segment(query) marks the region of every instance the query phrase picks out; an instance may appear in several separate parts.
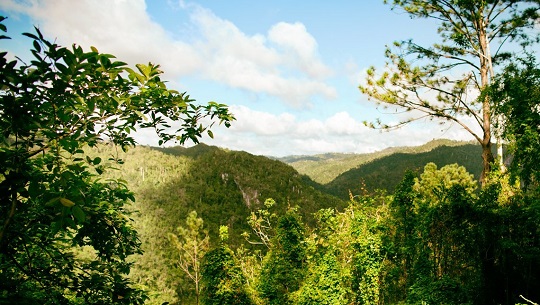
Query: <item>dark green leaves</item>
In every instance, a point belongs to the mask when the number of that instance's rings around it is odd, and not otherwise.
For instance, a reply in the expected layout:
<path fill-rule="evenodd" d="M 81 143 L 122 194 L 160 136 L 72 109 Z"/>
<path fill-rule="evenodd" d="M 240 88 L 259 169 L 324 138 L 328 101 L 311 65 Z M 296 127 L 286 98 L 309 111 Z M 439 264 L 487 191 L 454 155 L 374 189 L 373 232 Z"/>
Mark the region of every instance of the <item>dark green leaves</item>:
<path fill-rule="evenodd" d="M 107 163 L 100 157 L 88 155 L 88 148 L 107 143 L 118 145 L 124 151 L 136 143 L 132 133 L 141 128 L 153 128 L 162 143 L 176 139 L 182 143 L 189 139 L 196 142 L 206 131 L 211 137 L 212 122 L 224 123 L 227 127 L 234 118 L 229 112 L 227 106 L 220 104 L 196 105 L 187 94 L 168 89 L 160 79 L 162 72 L 155 64 L 138 65 L 136 70 L 128 68 L 125 62 L 117 61 L 113 55 L 100 53 L 93 47 L 88 53 L 79 46 L 62 47 L 48 41 L 36 27 L 35 33 L 23 33 L 32 40 L 31 51 L 33 58 L 29 64 L 10 60 L 7 52 L 0 52 L 0 268 L 0 302 L 15 303 L 64 304 L 141 304 L 146 298 L 139 289 L 133 289 L 126 276 L 131 265 L 125 261 L 129 255 L 140 253 L 140 242 L 130 220 L 125 204 L 135 199 L 123 181 L 111 179 L 102 181 L 105 172 L 111 168 L 111 162 L 121 163 L 114 155 Z M 90 251 L 91 262 L 85 261 L 83 251 Z M 4 18 L 0 16 L 0 30 L 5 32 Z M 210 118 L 210 125 L 200 124 L 204 117 Z"/>
<path fill-rule="evenodd" d="M 493 110 L 501 118 L 497 126 L 500 131 L 510 143 L 508 147 L 513 156 L 510 169 L 514 178 L 519 177 L 525 186 L 532 186 L 540 181 L 540 160 L 538 152 L 540 148 L 540 67 L 534 57 L 530 56 L 510 64 L 485 93 L 490 95 L 493 100 Z"/>

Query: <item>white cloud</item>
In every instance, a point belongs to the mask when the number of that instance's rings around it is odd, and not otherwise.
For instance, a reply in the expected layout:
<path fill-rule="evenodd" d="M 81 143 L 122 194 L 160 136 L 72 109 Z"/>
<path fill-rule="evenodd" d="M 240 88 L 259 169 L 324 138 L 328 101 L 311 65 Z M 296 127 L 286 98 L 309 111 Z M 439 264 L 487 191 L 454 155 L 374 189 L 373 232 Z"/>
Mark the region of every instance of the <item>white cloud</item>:
<path fill-rule="evenodd" d="M 365 127 L 362 123 L 354 118 L 348 112 L 339 112 L 322 119 L 314 119 L 302 120 L 289 113 L 284 113 L 277 115 L 251 109 L 244 106 L 232 106 L 231 110 L 237 119 L 229 129 L 219 127 L 214 130 L 215 139 L 206 142 L 211 145 L 225 147 L 235 150 L 243 150 L 255 154 L 274 156 L 296 155 L 303 154 L 307 155 L 330 152 L 344 152 L 365 153 L 381 150 L 388 147 L 421 145 L 435 138 L 446 138 L 458 140 L 473 140 L 470 136 L 460 128 L 450 128 L 427 121 L 420 122 L 391 132 L 382 132 Z"/>
<path fill-rule="evenodd" d="M 192 16 L 194 22 L 200 29 L 203 39 L 197 42 L 197 49 L 201 51 L 208 62 L 203 68 L 204 74 L 211 79 L 234 87 L 267 94 L 278 97 L 292 105 L 297 106 L 308 104 L 311 97 L 315 95 L 321 95 L 329 100 L 337 96 L 336 90 L 320 80 L 324 75 L 329 76 L 330 70 L 316 57 L 316 43 L 314 38 L 308 33 L 303 25 L 298 23 L 293 24 L 279 23 L 269 30 L 268 37 L 260 35 L 248 36 L 229 21 L 221 19 L 206 9 L 197 8 Z M 284 34 L 284 30 L 290 30 L 290 34 Z"/>
<path fill-rule="evenodd" d="M 192 47 L 181 41 L 173 41 L 159 24 L 155 22 L 147 15 L 145 2 L 140 0 L 82 1 L 60 0 L 41 1 L 35 0 L 26 2 L 8 1 L 3 8 L 21 13 L 28 14 L 44 34 L 51 39 L 56 39 L 60 44 L 69 45 L 74 42 L 86 48 L 93 46 L 97 47 L 101 52 L 112 53 L 121 60 L 134 64 L 148 62 L 161 63 L 169 75 L 182 75 L 194 72 L 203 61 Z"/>
<path fill-rule="evenodd" d="M 327 99 L 334 99 L 337 95 L 336 90 L 324 82 L 324 78 L 330 75 L 331 71 L 318 57 L 316 40 L 301 23 L 290 24 L 282 22 L 275 25 L 265 34 L 247 35 L 232 23 L 215 15 L 210 11 L 194 4 L 189 5 L 181 4 L 179 8 L 187 11 L 190 16 L 190 23 L 185 24 L 186 37 L 176 38 L 148 15 L 145 0 L 86 0 L 82 1 L 62 0 L 34 0 L 23 2 L 13 0 L 1 2 L 0 8 L 7 11 L 28 14 L 43 31 L 47 37 L 58 38 L 59 43 L 66 45 L 76 42 L 84 47 L 96 46 L 100 51 L 115 54 L 119 59 L 132 63 L 144 63 L 150 61 L 161 64 L 168 78 L 194 75 L 236 88 L 278 97 L 289 104 L 297 107 L 309 104 L 310 99 L 317 95 Z"/>
<path fill-rule="evenodd" d="M 269 40 L 285 50 L 290 54 L 291 64 L 296 65 L 303 71 L 313 78 L 323 79 L 332 74 L 332 71 L 322 63 L 318 57 L 317 50 L 317 43 L 313 36 L 310 35 L 303 24 L 297 22 L 292 24 L 290 23 L 280 22 L 272 27 L 269 32 L 268 35 Z"/>
<path fill-rule="evenodd" d="M 232 124 L 231 131 L 235 133 L 252 133 L 261 136 L 272 136 L 285 134 L 296 126 L 295 118 L 292 114 L 286 113 L 276 115 L 264 112 L 255 111 L 243 106 L 231 106 L 231 111 L 235 116 L 237 120 Z"/>

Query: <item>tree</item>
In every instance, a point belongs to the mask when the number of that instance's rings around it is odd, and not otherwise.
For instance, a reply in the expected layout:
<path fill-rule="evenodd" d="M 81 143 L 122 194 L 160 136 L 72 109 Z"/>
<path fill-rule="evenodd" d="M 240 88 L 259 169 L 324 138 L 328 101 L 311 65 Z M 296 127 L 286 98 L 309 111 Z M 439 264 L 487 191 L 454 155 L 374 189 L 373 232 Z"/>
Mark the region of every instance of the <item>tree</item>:
<path fill-rule="evenodd" d="M 286 304 L 292 304 L 290 297 L 292 293 L 299 289 L 304 274 L 305 264 L 305 257 L 306 251 L 304 241 L 304 227 L 297 212 L 293 209 L 289 209 L 285 214 L 278 219 L 276 230 L 276 234 L 270 241 L 271 245 L 269 250 L 264 259 L 261 272 L 259 286 L 259 290 L 261 297 L 267 301 L 269 305 Z"/>
<path fill-rule="evenodd" d="M 395 255 L 393 259 L 393 269 L 388 283 L 396 290 L 397 294 L 411 303 L 421 302 L 459 304 L 474 301 L 474 291 L 480 287 L 479 254 L 477 224 L 478 215 L 474 209 L 476 181 L 464 168 L 453 164 L 438 169 L 434 163 L 428 163 L 418 179 L 409 172 L 396 190 L 392 204 L 392 218 L 389 224 L 394 228 L 392 239 Z M 398 303 L 404 299 L 397 299 Z"/>
<path fill-rule="evenodd" d="M 356 206 L 353 211 L 354 215 L 351 220 L 350 235 L 352 248 L 354 252 L 351 263 L 352 290 L 356 304 L 375 305 L 383 303 L 383 298 L 385 290 L 383 285 L 384 281 L 385 267 L 387 254 L 386 239 L 389 233 L 382 220 L 387 217 L 389 211 L 385 202 L 388 198 L 381 194 L 370 196 L 361 196 L 357 199 L 350 201 Z"/>
<path fill-rule="evenodd" d="M 251 212 L 251 214 L 247 221 L 253 232 L 258 238 L 257 242 L 249 239 L 249 233 L 245 231 L 242 235 L 248 243 L 253 244 L 260 244 L 266 246 L 266 248 L 270 248 L 270 241 L 275 233 L 272 227 L 272 223 L 278 216 L 274 213 L 270 213 L 269 209 L 273 207 L 276 203 L 274 199 L 270 198 L 265 200 L 264 205 L 267 209 L 259 209 L 255 212 Z"/>
<path fill-rule="evenodd" d="M 538 153 L 540 149 L 540 67 L 532 55 L 526 58 L 518 60 L 509 65 L 496 79 L 488 91 L 493 100 L 493 108 L 495 113 L 503 117 L 501 124 L 497 127 L 502 130 L 502 134 L 509 144 L 509 149 L 514 157 L 510 167 L 512 173 L 520 178 L 526 186 L 534 182 L 538 183 L 540 179 L 540 161 Z"/>
<path fill-rule="evenodd" d="M 234 256 L 234 254 L 226 244 L 228 237 L 228 228 L 223 226 L 220 229 L 221 244 L 216 249 L 209 251 L 205 256 L 202 268 L 203 282 L 203 304 L 210 305 L 219 305 L 223 304 L 238 305 L 249 305 L 254 304 L 246 290 L 246 279 Z"/>
<path fill-rule="evenodd" d="M 402 180 L 397 186 L 390 204 L 390 209 L 391 213 L 388 221 L 393 230 L 391 236 L 392 245 L 394 246 L 394 256 L 393 271 L 388 282 L 395 285 L 391 286 L 386 289 L 393 292 L 391 296 L 399 296 L 398 300 L 390 300 L 397 302 L 402 301 L 407 294 L 408 289 L 413 282 L 413 266 L 416 259 L 415 254 L 416 245 L 418 241 L 415 224 L 417 223 L 417 215 L 415 209 L 415 201 L 419 195 L 415 190 L 414 186 L 417 179 L 412 171 L 407 171 Z"/>
<path fill-rule="evenodd" d="M 459 185 L 463 187 L 467 194 L 473 194 L 477 187 L 477 183 L 473 175 L 468 173 L 465 167 L 454 164 L 450 164 L 438 169 L 435 163 L 430 162 L 424 167 L 424 171 L 420 176 L 420 178 L 415 178 L 414 190 L 425 200 L 426 200 L 432 204 L 439 204 L 445 200 L 444 196 L 448 195 L 448 191 L 454 186 Z"/>
<path fill-rule="evenodd" d="M 173 140 L 183 143 L 189 139 L 196 142 L 206 131 L 211 136 L 210 128 L 199 123 L 204 116 L 229 126 L 233 118 L 226 106 L 213 102 L 199 106 L 186 94 L 168 89 L 160 77 L 159 65 L 136 65 L 135 71 L 109 54 L 99 53 L 96 48 L 86 53 L 80 46 L 62 47 L 48 41 L 36 27 L 36 34 L 24 33 L 33 40 L 32 60 L 28 63 L 19 59 L 11 60 L 7 52 L 0 52 L 0 271 L 0 301 L 15 303 L 61 304 L 82 303 L 89 304 L 142 303 L 146 297 L 141 290 L 133 287 L 126 276 L 129 272 L 128 256 L 140 252 L 138 236 L 131 226 L 126 204 L 135 198 L 122 180 L 102 179 L 103 173 L 119 160 L 113 156 L 107 161 L 85 154 L 85 150 L 106 141 L 115 144 L 125 150 L 136 143 L 131 133 L 141 128 L 154 128 L 162 143 Z M 6 32 L 4 17 L 0 17 L 0 30 Z M 180 127 L 170 132 L 171 122 L 177 122 Z M 9 38 L 1 34 L 0 39 Z"/>
<path fill-rule="evenodd" d="M 539 16 L 540 2 L 533 0 L 502 0 L 498 1 L 474 0 L 393 0 L 394 7 L 401 7 L 414 18 L 431 18 L 441 22 L 438 31 L 443 41 L 428 47 L 420 46 L 411 40 L 393 43 L 397 50 L 387 49 L 388 70 L 378 76 L 374 68 L 370 68 L 367 73 L 366 84 L 360 86 L 360 90 L 379 103 L 400 108 L 407 112 L 414 112 L 413 116 L 393 126 L 385 125 L 378 122 L 371 125 L 389 129 L 400 126 L 424 118 L 437 119 L 443 122 L 453 122 L 461 126 L 475 138 L 482 147 L 483 171 L 480 179 L 484 181 L 494 159 L 491 149 L 492 126 L 496 118 L 492 115 L 489 95 L 476 99 L 478 93 L 487 87 L 496 75 L 495 65 L 512 56 L 503 47 L 510 41 L 526 45 L 535 41 L 538 37 L 528 36 L 527 30 L 533 28 Z"/>
<path fill-rule="evenodd" d="M 314 304 L 331 304 L 335 305 L 344 304 L 350 304 L 349 298 L 351 293 L 350 280 L 350 265 L 356 249 L 353 250 L 350 244 L 354 243 L 349 230 L 350 219 L 349 208 L 347 212 L 337 214 L 334 209 L 329 208 L 320 210 L 314 215 L 317 220 L 317 223 L 313 231 L 306 240 L 306 269 L 305 278 L 299 289 L 291 295 L 291 299 L 293 299 L 295 304 L 301 305 Z"/>
<path fill-rule="evenodd" d="M 202 232 L 203 222 L 202 218 L 198 218 L 196 211 L 193 211 L 188 214 L 186 221 L 186 227 L 177 227 L 178 235 L 170 233 L 169 238 L 178 250 L 179 251 L 178 264 L 180 268 L 193 282 L 195 286 L 196 300 L 196 304 L 199 304 L 201 273 L 200 267 L 202 259 L 208 250 L 209 246 L 209 237 L 207 231 Z"/>
<path fill-rule="evenodd" d="M 342 282 L 342 275 L 339 264 L 336 257 L 332 251 L 326 251 L 326 253 L 315 253 L 316 259 L 314 257 L 305 281 L 298 291 L 294 293 L 295 304 L 302 305 L 313 305 L 317 304 L 326 305 L 335 305 L 348 304 L 347 291 Z"/>

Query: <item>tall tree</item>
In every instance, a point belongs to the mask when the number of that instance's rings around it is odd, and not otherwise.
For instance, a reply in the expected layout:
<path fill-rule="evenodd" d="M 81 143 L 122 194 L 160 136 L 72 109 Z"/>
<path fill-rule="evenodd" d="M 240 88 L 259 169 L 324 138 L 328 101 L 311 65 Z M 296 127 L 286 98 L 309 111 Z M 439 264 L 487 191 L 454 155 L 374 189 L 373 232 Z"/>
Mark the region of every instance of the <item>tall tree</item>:
<path fill-rule="evenodd" d="M 178 235 L 170 233 L 169 238 L 178 250 L 178 266 L 191 280 L 195 286 L 196 304 L 199 304 L 201 273 L 201 262 L 209 247 L 209 239 L 208 232 L 203 230 L 203 219 L 198 217 L 196 211 L 193 211 L 188 214 L 186 221 L 186 227 L 178 227 L 177 229 Z"/>
<path fill-rule="evenodd" d="M 406 301 L 410 303 L 424 302 L 438 304 L 442 303 L 457 304 L 471 302 L 476 299 L 474 291 L 480 288 L 480 251 L 478 245 L 479 241 L 476 224 L 477 214 L 474 209 L 475 198 L 474 194 L 476 183 L 471 175 L 467 173 L 463 167 L 459 167 L 454 164 L 437 169 L 434 163 L 426 164 L 424 172 L 417 179 L 409 172 L 396 190 L 391 205 L 391 215 L 388 224 L 392 229 L 389 247 L 394 252 L 387 256 L 391 257 L 390 271 L 386 279 L 387 285 L 386 290 L 394 292 L 388 296 L 395 302 Z"/>
<path fill-rule="evenodd" d="M 348 213 L 351 209 L 343 213 L 336 214 L 334 209 L 320 209 L 314 216 L 317 220 L 317 224 L 312 232 L 306 240 L 306 269 L 305 278 L 299 289 L 291 295 L 291 299 L 293 299 L 295 304 L 301 305 L 316 304 L 331 304 L 336 305 L 347 304 L 351 304 L 350 295 L 350 265 L 356 249 L 349 247 L 354 241 L 350 234 L 349 225 L 351 221 L 350 214 Z"/>
<path fill-rule="evenodd" d="M 226 106 L 215 103 L 198 106 L 187 94 L 168 89 L 160 77 L 161 72 L 156 64 L 137 65 L 135 71 L 109 54 L 100 54 L 96 48 L 86 53 L 80 46 L 62 47 L 50 42 L 37 29 L 35 34 L 24 33 L 33 41 L 32 60 L 28 63 L 0 51 L 0 271 L 0 302 L 34 304 L 111 304 L 120 303 L 139 304 L 145 300 L 143 292 L 133 288 L 127 278 L 131 264 L 126 260 L 129 255 L 140 252 L 140 243 L 131 223 L 125 204 L 135 198 L 122 180 L 103 179 L 102 174 L 119 160 L 113 155 L 109 161 L 87 155 L 84 151 L 105 141 L 111 142 L 125 150 L 136 143 L 131 133 L 140 128 L 153 128 L 162 141 L 177 140 L 182 143 L 189 139 L 196 141 L 209 129 L 199 122 L 204 116 L 228 125 L 233 118 Z M 181 127 L 170 132 L 170 121 L 178 122 Z M 0 30 L 5 32 L 4 18 L 0 16 Z M 9 38 L 0 34 L 0 39 Z"/>
<path fill-rule="evenodd" d="M 203 304 L 208 305 L 219 305 L 223 304 L 238 305 L 250 305 L 255 304 L 246 290 L 246 279 L 232 251 L 227 245 L 228 235 L 228 228 L 225 226 L 220 226 L 220 235 L 221 241 L 218 247 L 208 252 L 204 257 L 204 262 L 202 266 L 203 284 Z"/>
<path fill-rule="evenodd" d="M 297 212 L 293 209 L 289 209 L 286 214 L 280 217 L 276 229 L 276 234 L 270 241 L 271 246 L 269 251 L 264 258 L 260 277 L 259 290 L 261 296 L 269 305 L 286 304 L 293 304 L 290 295 L 301 287 L 300 285 L 304 277 L 306 253 L 305 244 L 305 231 L 304 226 Z"/>
<path fill-rule="evenodd" d="M 389 61 L 388 70 L 377 76 L 374 67 L 368 70 L 366 83 L 360 86 L 360 90 L 379 103 L 394 106 L 413 113 L 412 117 L 408 118 L 393 126 L 386 125 L 376 122 L 371 125 L 385 128 L 399 127 L 410 122 L 425 118 L 457 123 L 472 135 L 482 147 L 483 171 L 481 178 L 482 182 L 490 170 L 494 158 L 491 150 L 492 140 L 492 125 L 495 119 L 491 112 L 490 101 L 488 96 L 477 99 L 478 93 L 488 86 L 495 75 L 495 65 L 510 57 L 511 47 L 504 48 L 509 41 L 526 45 L 538 40 L 538 33 L 533 30 L 539 16 L 540 1 L 533 0 L 392 0 L 394 7 L 401 7 L 414 18 L 432 18 L 439 22 L 438 32 L 443 40 L 429 47 L 418 45 L 411 40 L 394 43 L 395 49 L 387 48 L 386 55 Z"/>

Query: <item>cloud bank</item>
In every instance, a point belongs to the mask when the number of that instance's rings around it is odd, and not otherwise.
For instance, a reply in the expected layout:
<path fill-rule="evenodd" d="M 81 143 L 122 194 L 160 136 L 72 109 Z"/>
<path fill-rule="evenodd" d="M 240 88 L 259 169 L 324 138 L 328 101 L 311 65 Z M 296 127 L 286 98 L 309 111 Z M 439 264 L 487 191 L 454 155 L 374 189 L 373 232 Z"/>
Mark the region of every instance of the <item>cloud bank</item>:
<path fill-rule="evenodd" d="M 182 32 L 189 33 L 182 37 L 168 32 L 158 23 L 150 17 L 144 0 L 105 0 L 83 1 L 61 0 L 39 0 L 21 1 L 11 0 L 0 3 L 0 8 L 6 11 L 29 15 L 39 26 L 47 37 L 56 38 L 62 45 L 69 45 L 74 42 L 85 47 L 94 46 L 103 52 L 111 53 L 132 64 L 150 61 L 161 65 L 168 78 L 179 78 L 187 76 L 196 76 L 221 83 L 231 87 L 276 97 L 291 106 L 300 107 L 307 105 L 312 97 L 319 96 L 329 100 L 337 97 L 336 89 L 328 85 L 323 80 L 333 73 L 319 58 L 316 41 L 303 24 L 279 22 L 263 34 L 247 35 L 232 23 L 217 16 L 209 10 L 193 4 L 179 6 L 189 14 L 189 21 Z"/>
<path fill-rule="evenodd" d="M 459 140 L 470 138 L 464 130 L 447 126 L 441 126 L 435 122 L 424 121 L 389 132 L 383 132 L 369 128 L 346 112 L 337 112 L 322 120 L 314 119 L 301 119 L 290 113 L 272 114 L 260 111 L 256 111 L 243 106 L 234 106 L 230 109 L 235 115 L 237 119 L 228 130 L 220 126 L 214 130 L 215 139 L 206 143 L 213 145 L 225 147 L 235 150 L 244 150 L 255 154 L 279 157 L 290 155 L 310 155 L 330 152 L 355 153 L 367 153 L 381 150 L 388 147 L 421 145 L 433 139 L 444 138 Z"/>

